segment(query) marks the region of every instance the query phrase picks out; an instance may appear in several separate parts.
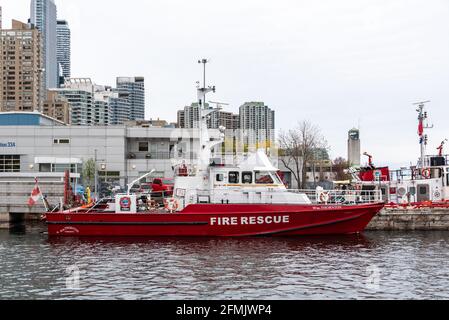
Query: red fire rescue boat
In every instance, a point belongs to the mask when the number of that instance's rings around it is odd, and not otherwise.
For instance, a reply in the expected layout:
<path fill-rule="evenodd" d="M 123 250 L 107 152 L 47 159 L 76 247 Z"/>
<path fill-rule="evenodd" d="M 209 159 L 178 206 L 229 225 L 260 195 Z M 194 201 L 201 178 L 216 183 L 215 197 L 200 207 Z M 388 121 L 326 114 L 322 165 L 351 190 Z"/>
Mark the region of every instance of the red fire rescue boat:
<path fill-rule="evenodd" d="M 49 236 L 177 236 L 208 237 L 283 236 L 338 234 L 350 234 L 362 232 L 373 218 L 383 207 L 380 191 L 326 191 L 319 188 L 312 191 L 295 191 L 287 189 L 278 174 L 279 169 L 273 166 L 264 150 L 260 150 L 245 157 L 237 163 L 229 164 L 225 163 L 217 164 L 217 159 L 212 157 L 212 150 L 224 142 L 224 128 L 220 128 L 220 139 L 212 140 L 207 129 L 207 118 L 215 109 L 205 108 L 206 94 L 216 88 L 198 88 L 201 117 L 199 132 L 198 159 L 191 163 L 184 159 L 178 159 L 176 146 L 172 160 L 175 174 L 173 194 L 159 206 L 157 200 L 148 195 L 125 194 L 117 195 L 109 201 L 101 201 L 87 208 L 77 208 L 46 213 Z M 136 183 L 139 179 L 127 185 L 129 190 Z"/>

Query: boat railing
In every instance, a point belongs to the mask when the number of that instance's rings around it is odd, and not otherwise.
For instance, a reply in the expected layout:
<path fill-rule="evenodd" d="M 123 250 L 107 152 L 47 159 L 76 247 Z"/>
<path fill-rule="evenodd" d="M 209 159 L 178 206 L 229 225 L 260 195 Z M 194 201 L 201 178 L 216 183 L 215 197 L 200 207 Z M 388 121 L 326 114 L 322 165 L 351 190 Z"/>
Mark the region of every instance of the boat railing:
<path fill-rule="evenodd" d="M 296 203 L 296 199 L 289 197 L 292 193 L 303 196 L 303 200 L 308 199 L 312 204 L 341 205 L 367 204 L 374 203 L 383 202 L 381 190 L 312 190 L 274 189 L 262 191 L 254 190 L 227 190 L 224 192 L 221 190 L 201 190 L 197 189 L 198 203 L 208 203 L 216 201 L 224 203 L 240 203 L 244 199 L 249 199 L 250 203 L 255 203 L 270 204 L 274 201 L 278 203 L 280 201 Z"/>
<path fill-rule="evenodd" d="M 314 190 L 307 190 L 301 189 L 295 190 L 289 189 L 288 192 L 303 194 L 307 196 L 312 203 L 317 204 L 345 204 L 349 205 L 356 204 L 367 204 L 372 203 L 383 202 L 381 190 Z"/>

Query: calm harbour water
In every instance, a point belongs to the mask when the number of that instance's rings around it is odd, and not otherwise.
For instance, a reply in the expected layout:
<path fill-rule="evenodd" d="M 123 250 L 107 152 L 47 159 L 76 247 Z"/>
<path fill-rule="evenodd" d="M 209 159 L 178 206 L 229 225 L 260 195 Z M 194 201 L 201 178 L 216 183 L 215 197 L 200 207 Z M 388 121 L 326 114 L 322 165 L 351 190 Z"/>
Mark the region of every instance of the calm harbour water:
<path fill-rule="evenodd" d="M 73 238 L 50 239 L 44 234 L 45 226 L 37 224 L 11 231 L 0 229 L 0 299 L 221 299 L 432 299 L 449 299 L 449 232 L 369 232 L 362 235 L 350 236 L 301 238 L 193 239 L 82 239 Z"/>

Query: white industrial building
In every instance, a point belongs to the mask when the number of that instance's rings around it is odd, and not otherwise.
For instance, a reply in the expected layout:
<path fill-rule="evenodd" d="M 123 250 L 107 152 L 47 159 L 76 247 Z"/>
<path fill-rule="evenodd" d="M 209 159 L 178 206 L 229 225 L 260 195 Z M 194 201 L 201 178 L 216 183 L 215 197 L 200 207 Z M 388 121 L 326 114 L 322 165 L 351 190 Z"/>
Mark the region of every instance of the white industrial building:
<path fill-rule="evenodd" d="M 119 183 L 123 186 L 127 182 L 155 169 L 154 176 L 167 177 L 174 176 L 170 160 L 175 152 L 187 159 L 193 159 L 197 157 L 192 151 L 198 141 L 198 130 L 154 127 L 101 126 L 65 126 L 57 122 L 43 122 L 42 118 L 49 120 L 39 113 L 15 114 L 15 118 L 9 113 L 0 115 L 0 181 L 21 180 L 33 177 L 41 177 L 45 179 L 62 177 L 66 169 L 70 169 L 73 178 L 80 178 L 83 163 L 91 159 L 97 159 L 97 167 L 101 179 Z M 213 131 L 212 134 L 218 136 L 218 132 Z M 177 142 L 181 142 L 176 149 Z M 30 117 L 35 118 L 31 122 Z"/>

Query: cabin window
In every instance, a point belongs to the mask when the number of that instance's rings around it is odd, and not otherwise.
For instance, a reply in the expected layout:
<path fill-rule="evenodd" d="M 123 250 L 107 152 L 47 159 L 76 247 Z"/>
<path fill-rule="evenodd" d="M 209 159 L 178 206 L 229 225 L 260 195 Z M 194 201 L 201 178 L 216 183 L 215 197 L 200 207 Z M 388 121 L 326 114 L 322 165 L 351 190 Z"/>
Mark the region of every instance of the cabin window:
<path fill-rule="evenodd" d="M 412 196 L 416 195 L 416 187 L 410 187 L 409 190 L 410 195 Z"/>
<path fill-rule="evenodd" d="M 223 182 L 224 180 L 224 175 L 222 174 L 217 174 L 216 177 L 216 181 L 219 182 Z"/>
<path fill-rule="evenodd" d="M 255 172 L 255 180 L 257 184 L 273 184 L 274 182 L 269 172 Z"/>
<path fill-rule="evenodd" d="M 426 195 L 427 193 L 427 187 L 425 186 L 421 186 L 420 188 L 419 186 L 419 191 L 420 195 Z"/>
<path fill-rule="evenodd" d="M 449 173 L 446 173 L 446 186 L 448 186 L 449 188 Z"/>
<path fill-rule="evenodd" d="M 229 172 L 229 175 L 228 180 L 230 184 L 238 184 L 239 182 L 239 172 Z"/>
<path fill-rule="evenodd" d="M 252 172 L 243 172 L 242 175 L 242 183 L 245 184 L 252 184 Z"/>

